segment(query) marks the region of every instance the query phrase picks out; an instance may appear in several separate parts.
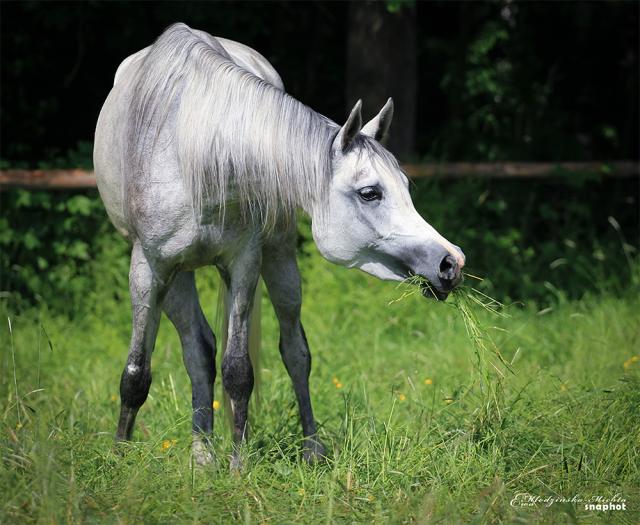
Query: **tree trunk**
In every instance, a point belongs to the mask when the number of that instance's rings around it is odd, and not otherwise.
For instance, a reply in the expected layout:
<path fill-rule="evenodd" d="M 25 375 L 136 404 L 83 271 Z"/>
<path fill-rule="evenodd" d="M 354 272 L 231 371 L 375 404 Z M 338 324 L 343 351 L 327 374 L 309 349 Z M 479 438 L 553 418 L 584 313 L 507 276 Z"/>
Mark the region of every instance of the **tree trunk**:
<path fill-rule="evenodd" d="M 360 97 L 363 101 L 363 119 L 365 123 L 379 111 L 390 96 L 394 99 L 395 111 L 387 146 L 398 157 L 405 160 L 415 155 L 416 101 L 416 69 L 417 65 L 415 8 L 410 6 L 402 6 L 395 12 L 389 12 L 386 2 L 374 1 L 358 1 L 350 3 L 347 45 L 347 82 L 346 95 L 348 112 Z"/>

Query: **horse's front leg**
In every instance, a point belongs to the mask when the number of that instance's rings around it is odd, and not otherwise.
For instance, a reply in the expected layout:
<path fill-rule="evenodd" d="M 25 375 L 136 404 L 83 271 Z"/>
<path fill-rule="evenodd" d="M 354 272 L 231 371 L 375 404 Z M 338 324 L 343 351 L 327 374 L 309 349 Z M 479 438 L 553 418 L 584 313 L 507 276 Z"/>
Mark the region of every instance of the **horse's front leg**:
<path fill-rule="evenodd" d="M 240 446 L 248 438 L 248 406 L 254 383 L 253 369 L 249 356 L 249 325 L 254 295 L 260 272 L 261 250 L 257 242 L 249 242 L 240 254 L 235 257 L 233 263 L 225 268 L 221 273 L 226 282 L 228 289 L 227 303 L 228 309 L 228 322 L 227 341 L 222 364 L 222 373 L 223 385 L 230 399 L 233 415 L 233 434 L 234 448 L 231 460 L 231 470 L 241 469 Z"/>
<path fill-rule="evenodd" d="M 116 434 L 116 441 L 131 440 L 136 414 L 147 398 L 151 383 L 151 356 L 155 343 L 160 319 L 162 299 L 171 282 L 171 272 L 164 272 L 157 268 L 152 268 L 139 243 L 135 241 L 132 252 L 129 280 L 132 309 L 132 333 L 128 358 L 121 377 L 120 387 L 121 405 L 120 417 Z"/>
<path fill-rule="evenodd" d="M 311 367 L 311 358 L 304 330 L 300 318 L 302 296 L 299 271 L 296 263 L 295 244 L 295 231 L 284 239 L 265 245 L 263 252 L 262 275 L 266 285 L 280 325 L 280 353 L 292 382 L 298 403 L 304 438 L 303 456 L 306 461 L 311 463 L 324 458 L 325 448 L 316 436 L 317 431 L 312 409 L 309 391 L 309 378 Z"/>

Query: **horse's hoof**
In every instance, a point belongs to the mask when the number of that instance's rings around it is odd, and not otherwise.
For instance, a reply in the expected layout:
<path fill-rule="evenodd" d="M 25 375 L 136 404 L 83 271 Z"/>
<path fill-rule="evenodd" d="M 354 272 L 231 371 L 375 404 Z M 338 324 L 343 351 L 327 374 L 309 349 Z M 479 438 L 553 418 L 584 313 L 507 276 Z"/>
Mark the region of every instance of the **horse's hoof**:
<path fill-rule="evenodd" d="M 230 466 L 230 473 L 238 475 L 243 471 L 244 467 L 244 462 L 241 457 L 239 453 L 235 452 L 231 455 Z"/>
<path fill-rule="evenodd" d="M 323 444 L 315 439 L 310 439 L 305 441 L 303 452 L 303 460 L 309 464 L 314 464 L 326 461 L 326 450 Z"/>
<path fill-rule="evenodd" d="M 131 441 L 124 439 L 115 438 L 112 448 L 112 452 L 116 455 L 120 457 L 125 457 L 127 453 L 131 450 Z"/>
<path fill-rule="evenodd" d="M 200 438 L 194 438 L 192 444 L 192 455 L 196 465 L 201 466 L 205 466 L 210 465 L 215 463 L 215 457 L 212 451 L 210 446 L 204 441 Z"/>

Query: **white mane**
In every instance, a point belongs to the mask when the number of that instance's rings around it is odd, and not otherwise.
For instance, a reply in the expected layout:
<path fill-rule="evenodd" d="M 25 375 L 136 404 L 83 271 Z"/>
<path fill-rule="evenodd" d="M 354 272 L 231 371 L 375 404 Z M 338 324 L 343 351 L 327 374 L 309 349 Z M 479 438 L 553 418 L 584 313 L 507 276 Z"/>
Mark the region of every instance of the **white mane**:
<path fill-rule="evenodd" d="M 132 91 L 127 158 L 137 176 L 146 173 L 159 131 L 173 109 L 177 110 L 175 138 L 181 172 L 197 213 L 201 214 L 203 206 L 217 205 L 223 209 L 226 203 L 237 202 L 242 210 L 256 216 L 266 224 L 273 223 L 279 216 L 291 214 L 298 206 L 314 206 L 329 185 L 331 170 L 331 144 L 339 129 L 337 125 L 280 90 L 237 65 L 215 38 L 205 40 L 184 24 L 174 24 L 166 30 L 150 48 L 132 79 Z"/>

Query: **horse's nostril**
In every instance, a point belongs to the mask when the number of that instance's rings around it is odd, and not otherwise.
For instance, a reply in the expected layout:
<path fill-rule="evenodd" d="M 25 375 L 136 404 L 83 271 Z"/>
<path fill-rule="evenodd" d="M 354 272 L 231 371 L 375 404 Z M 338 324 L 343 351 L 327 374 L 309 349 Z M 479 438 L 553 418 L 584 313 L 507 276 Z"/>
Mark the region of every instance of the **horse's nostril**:
<path fill-rule="evenodd" d="M 458 265 L 456 259 L 451 255 L 446 255 L 442 260 L 439 266 L 439 271 L 438 276 L 442 279 L 448 281 L 453 281 L 457 277 L 458 269 Z"/>

